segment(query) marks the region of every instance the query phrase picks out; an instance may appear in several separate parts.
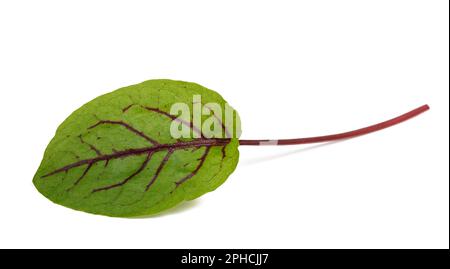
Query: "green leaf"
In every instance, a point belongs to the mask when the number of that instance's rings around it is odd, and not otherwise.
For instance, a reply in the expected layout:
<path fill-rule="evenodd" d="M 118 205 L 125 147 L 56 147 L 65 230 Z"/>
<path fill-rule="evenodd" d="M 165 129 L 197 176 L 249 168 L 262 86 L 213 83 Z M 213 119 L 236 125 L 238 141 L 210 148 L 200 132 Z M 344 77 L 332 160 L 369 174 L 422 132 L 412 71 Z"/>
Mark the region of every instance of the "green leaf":
<path fill-rule="evenodd" d="M 33 180 L 34 185 L 45 197 L 58 204 L 74 209 L 96 214 L 120 217 L 138 216 L 154 214 L 172 207 L 186 200 L 192 200 L 219 187 L 235 169 L 239 155 L 237 138 L 206 138 L 201 134 L 200 138 L 193 137 L 174 139 L 170 132 L 170 125 L 176 117 L 170 114 L 171 105 L 181 102 L 187 104 L 192 112 L 193 106 L 192 101 L 194 95 L 201 95 L 201 104 L 216 103 L 225 109 L 226 101 L 217 93 L 194 83 L 166 80 L 150 80 L 143 83 L 122 88 L 94 99 L 74 112 L 60 125 L 46 150 L 40 166 Z M 229 129 L 233 130 L 234 122 L 228 123 L 224 117 L 215 117 L 225 132 Z M 200 130 L 190 123 L 189 127 L 192 134 Z M 212 117 L 202 114 L 202 121 Z"/>

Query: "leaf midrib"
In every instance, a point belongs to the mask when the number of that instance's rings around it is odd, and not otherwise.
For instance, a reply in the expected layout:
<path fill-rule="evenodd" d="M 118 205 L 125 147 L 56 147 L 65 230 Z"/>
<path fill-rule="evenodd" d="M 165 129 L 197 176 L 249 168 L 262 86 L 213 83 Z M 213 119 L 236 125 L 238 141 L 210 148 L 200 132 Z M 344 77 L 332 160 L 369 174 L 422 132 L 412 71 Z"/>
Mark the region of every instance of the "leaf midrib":
<path fill-rule="evenodd" d="M 109 161 L 115 159 L 131 156 L 136 156 L 152 152 L 156 152 L 166 150 L 176 150 L 188 148 L 192 148 L 204 146 L 226 146 L 230 141 L 230 139 L 220 139 L 216 138 L 212 139 L 207 139 L 201 138 L 199 139 L 195 139 L 190 141 L 186 141 L 167 144 L 159 144 L 147 147 L 128 149 L 120 151 L 117 151 L 111 154 L 103 154 L 93 158 L 85 159 L 64 166 L 42 176 L 40 177 L 43 178 L 47 177 L 63 172 L 65 172 L 71 169 L 87 164 L 93 164 L 102 161 Z"/>

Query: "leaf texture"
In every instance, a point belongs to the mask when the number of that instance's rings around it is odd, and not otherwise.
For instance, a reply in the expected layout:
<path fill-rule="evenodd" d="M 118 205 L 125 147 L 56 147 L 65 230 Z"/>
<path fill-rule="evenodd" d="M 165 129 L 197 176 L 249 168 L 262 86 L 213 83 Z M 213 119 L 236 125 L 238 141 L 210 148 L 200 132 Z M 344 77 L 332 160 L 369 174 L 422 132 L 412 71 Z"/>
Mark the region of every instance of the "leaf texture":
<path fill-rule="evenodd" d="M 224 109 L 226 102 L 218 93 L 194 83 L 168 80 L 150 80 L 139 84 L 125 87 L 99 97 L 84 105 L 73 113 L 60 125 L 46 150 L 40 166 L 33 180 L 34 185 L 42 194 L 55 203 L 74 209 L 96 214 L 119 217 L 141 216 L 155 214 L 172 207 L 186 200 L 192 200 L 219 187 L 235 169 L 239 156 L 237 138 L 206 138 L 200 129 L 188 122 L 184 122 L 194 134 L 195 131 L 201 138 L 188 138 L 174 139 L 170 134 L 170 125 L 177 117 L 169 113 L 172 104 L 182 102 L 188 104 L 192 112 L 192 99 L 194 95 L 200 95 L 202 104 L 217 103 Z M 225 133 L 235 126 L 227 126 L 224 119 L 214 115 Z"/>

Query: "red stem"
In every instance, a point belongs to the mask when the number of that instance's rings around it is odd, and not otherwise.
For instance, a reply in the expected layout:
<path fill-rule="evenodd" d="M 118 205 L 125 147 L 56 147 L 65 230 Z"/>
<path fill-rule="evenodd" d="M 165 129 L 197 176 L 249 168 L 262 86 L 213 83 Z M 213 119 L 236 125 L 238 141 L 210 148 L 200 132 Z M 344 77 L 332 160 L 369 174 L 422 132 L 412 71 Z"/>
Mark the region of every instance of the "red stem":
<path fill-rule="evenodd" d="M 428 110 L 430 106 L 424 105 L 411 111 L 392 119 L 373 125 L 363 128 L 347 132 L 337 134 L 322 136 L 303 138 L 291 139 L 269 140 L 239 140 L 240 145 L 248 145 L 252 146 L 267 145 L 293 145 L 315 143 L 326 142 L 357 137 L 358 136 L 364 135 L 384 129 L 395 125 L 410 119 Z"/>

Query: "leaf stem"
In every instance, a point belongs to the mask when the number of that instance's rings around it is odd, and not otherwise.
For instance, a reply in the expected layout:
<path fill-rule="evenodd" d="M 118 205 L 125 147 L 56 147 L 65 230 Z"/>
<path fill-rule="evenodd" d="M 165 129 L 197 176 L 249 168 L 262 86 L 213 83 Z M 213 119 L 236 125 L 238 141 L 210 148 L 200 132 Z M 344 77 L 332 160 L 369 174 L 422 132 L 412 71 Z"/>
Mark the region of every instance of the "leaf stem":
<path fill-rule="evenodd" d="M 290 139 L 268 140 L 239 140 L 240 145 L 252 146 L 271 145 L 293 145 L 326 142 L 332 141 L 352 138 L 364 135 L 384 129 L 393 126 L 410 119 L 430 109 L 428 105 L 423 105 L 411 111 L 399 116 L 389 120 L 373 125 L 359 129 L 347 132 L 337 134 L 321 136 L 313 137 Z"/>

